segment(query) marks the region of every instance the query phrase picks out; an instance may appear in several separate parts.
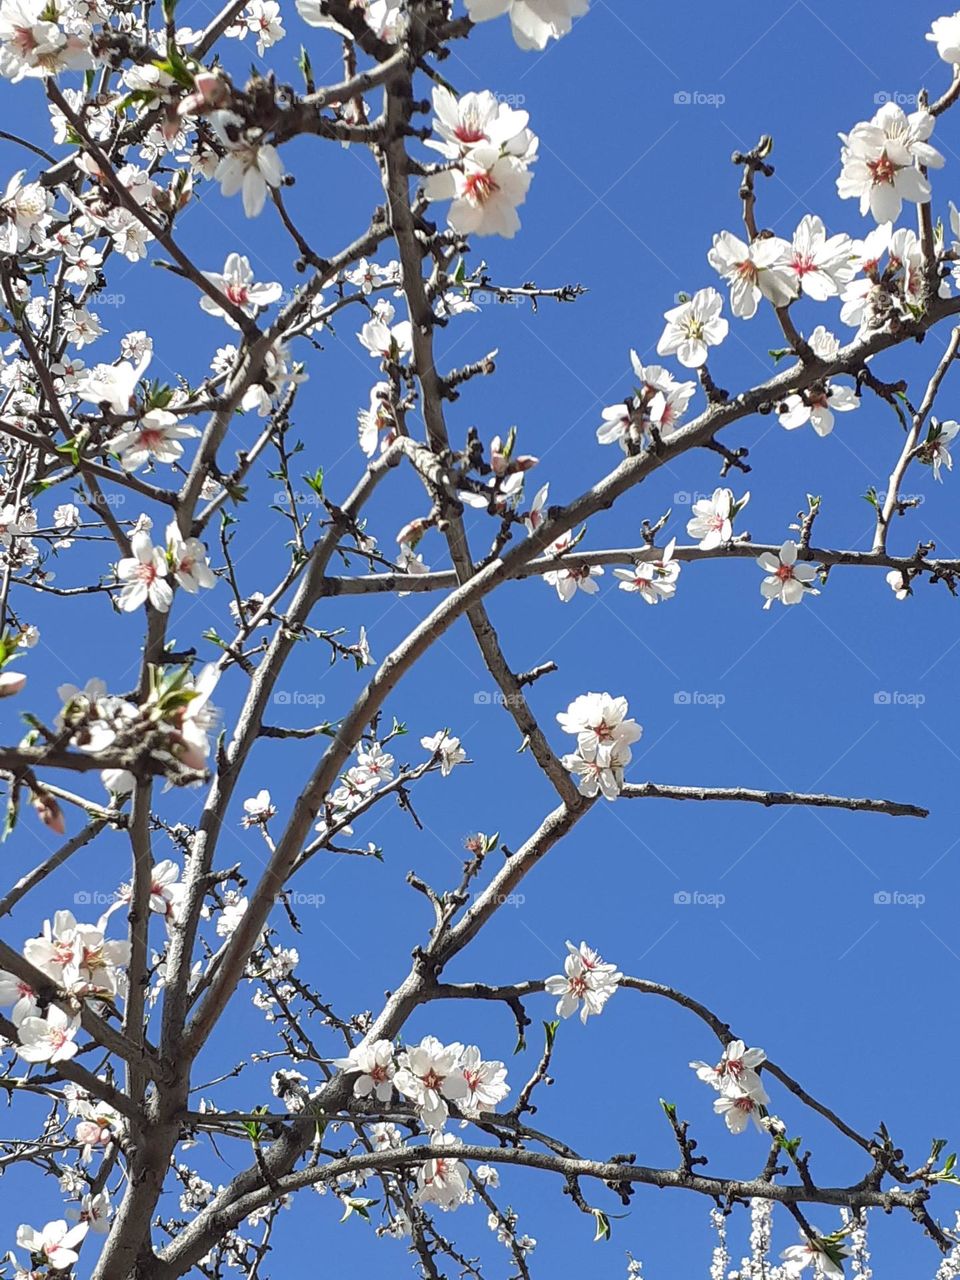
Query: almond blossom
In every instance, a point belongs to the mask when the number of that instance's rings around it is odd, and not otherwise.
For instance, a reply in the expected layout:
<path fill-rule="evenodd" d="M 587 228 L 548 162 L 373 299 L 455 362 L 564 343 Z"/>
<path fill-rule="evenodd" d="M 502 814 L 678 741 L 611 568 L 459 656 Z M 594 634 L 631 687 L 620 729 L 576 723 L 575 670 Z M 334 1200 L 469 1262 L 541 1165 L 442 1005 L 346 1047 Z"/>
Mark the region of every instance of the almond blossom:
<path fill-rule="evenodd" d="M 353 1095 L 358 1098 L 374 1097 L 382 1103 L 390 1102 L 394 1093 L 394 1079 L 397 1069 L 392 1041 L 380 1039 L 371 1043 L 365 1042 L 353 1048 L 347 1057 L 332 1060 L 334 1065 L 349 1073 L 358 1073 L 353 1086 Z"/>
<path fill-rule="evenodd" d="M 432 754 L 438 756 L 441 772 L 441 776 L 445 777 L 449 775 L 453 768 L 467 760 L 467 753 L 461 746 L 459 738 L 450 736 L 446 731 L 442 730 L 432 736 L 420 738 L 422 747 Z"/>
<path fill-rule="evenodd" d="M 614 568 L 614 575 L 620 579 L 619 588 L 624 591 L 639 594 L 646 604 L 655 605 L 672 598 L 676 593 L 676 584 L 682 567 L 672 559 L 677 539 L 671 539 L 660 558 L 638 562 L 633 569 Z"/>
<path fill-rule="evenodd" d="M 740 499 L 735 498 L 732 490 L 718 486 L 711 498 L 702 498 L 695 501 L 692 507 L 693 514 L 686 527 L 688 535 L 698 541 L 699 549 L 708 551 L 730 542 L 733 536 L 733 521 L 751 499 L 749 491 Z"/>
<path fill-rule="evenodd" d="M 893 592 L 897 601 L 901 601 L 907 598 L 911 593 L 908 576 L 898 569 L 892 569 L 885 575 L 885 579 Z"/>
<path fill-rule="evenodd" d="M 179 461 L 183 454 L 181 440 L 199 437 L 201 433 L 198 428 L 181 423 L 175 415 L 167 410 L 155 408 L 144 413 L 138 421 L 122 431 L 107 444 L 108 449 L 118 454 L 124 471 L 134 471 L 149 462 L 157 462 L 171 465 Z"/>
<path fill-rule="evenodd" d="M 17 1028 L 19 1043 L 16 1049 L 19 1056 L 29 1063 L 47 1062 L 53 1064 L 71 1059 L 76 1053 L 78 1048 L 74 1039 L 80 1027 L 80 1015 L 69 1015 L 57 1006 L 51 1004 L 44 1017 L 29 1015 L 22 1020 Z"/>
<path fill-rule="evenodd" d="M 779 237 L 758 237 L 749 245 L 725 230 L 714 237 L 713 247 L 707 256 L 710 264 L 730 286 L 731 308 L 734 315 L 746 320 L 755 316 L 761 295 L 777 307 L 786 306 L 797 294 L 796 278 L 790 267 L 791 246 Z"/>
<path fill-rule="evenodd" d="M 640 445 L 646 443 L 646 438 L 654 429 L 661 438 L 667 437 L 679 424 L 696 390 L 695 382 L 678 382 L 665 367 L 657 365 L 644 366 L 636 352 L 631 350 L 631 361 L 639 386 L 634 398 L 602 410 L 603 423 L 597 430 L 597 441 L 602 444 L 618 442 L 625 453 L 630 453 L 630 442 Z"/>
<path fill-rule="evenodd" d="M 4 0 L 0 7 L 0 74 L 15 83 L 26 77 L 48 77 L 65 70 L 85 70 L 94 66 L 89 44 L 90 25 L 73 17 L 62 0 Z"/>
<path fill-rule="evenodd" d="M 209 565 L 206 548 L 200 540 L 194 537 L 184 538 L 181 533 L 177 522 L 173 521 L 166 527 L 167 555 L 171 571 L 179 586 L 191 594 L 195 594 L 201 589 L 209 589 L 216 586 L 217 580 Z"/>
<path fill-rule="evenodd" d="M 511 154 L 503 154 L 496 148 L 485 144 L 471 149 L 464 157 L 459 166 L 430 175 L 423 188 L 429 201 L 452 201 L 447 220 L 451 228 L 463 235 L 499 235 L 505 238 L 513 238 L 521 227 L 517 208 L 525 202 L 532 177 L 524 162 Z"/>
<path fill-rule="evenodd" d="M 948 470 L 952 470 L 952 459 L 950 447 L 960 431 L 960 424 L 954 421 L 941 422 L 932 417 L 925 441 L 919 446 L 917 453 L 919 461 L 931 467 L 935 481 L 942 482 L 941 468 L 945 465 Z"/>
<path fill-rule="evenodd" d="M 787 254 L 787 269 L 795 278 L 795 289 L 818 302 L 837 295 L 852 275 L 851 258 L 852 242 L 849 236 L 840 233 L 827 238 L 824 224 L 820 216 L 808 214 L 803 217 L 796 230 Z"/>
<path fill-rule="evenodd" d="M 473 21 L 482 22 L 504 15 L 509 15 L 514 40 L 522 50 L 543 50 L 551 39 L 558 39 L 570 32 L 573 18 L 585 15 L 589 8 L 589 0 L 466 0 L 467 11 Z"/>
<path fill-rule="evenodd" d="M 462 1052 L 460 1065 L 469 1090 L 468 1095 L 461 1105 L 463 1113 L 470 1115 L 493 1110 L 511 1091 L 506 1083 L 507 1069 L 502 1061 L 484 1061 L 477 1046 L 469 1046 Z"/>
<path fill-rule="evenodd" d="M 746 1094 L 762 1104 L 766 1104 L 768 1099 L 756 1069 L 766 1061 L 766 1052 L 758 1048 L 747 1048 L 742 1040 L 734 1039 L 727 1044 L 718 1064 L 712 1066 L 701 1061 L 696 1061 L 689 1064 L 700 1080 L 708 1084 L 718 1092 L 731 1096 Z"/>
<path fill-rule="evenodd" d="M 730 1133 L 739 1134 L 745 1131 L 751 1120 L 758 1130 L 762 1130 L 761 1104 L 752 1097 L 745 1094 L 723 1095 L 714 1100 L 713 1106 L 715 1113 L 723 1118 Z"/>
<path fill-rule="evenodd" d="M 478 93 L 467 93 L 458 99 L 447 87 L 438 85 L 433 88 L 432 99 L 435 113 L 434 131 L 440 135 L 440 140 L 426 139 L 425 145 L 436 150 L 450 160 L 457 161 L 478 146 L 485 145 L 527 158 L 534 139 L 527 129 L 529 117 L 527 112 L 517 110 L 502 102 L 488 90 Z"/>
<path fill-rule="evenodd" d="M 929 202 L 931 186 L 918 166 L 922 165 L 925 169 L 942 167 L 944 160 L 942 155 L 927 142 L 934 128 L 934 118 L 927 110 L 919 110 L 907 116 L 898 104 L 886 101 L 869 123 L 859 122 L 848 135 L 842 135 L 842 172 L 837 181 L 837 190 L 841 198 L 859 199 L 861 214 L 871 213 L 878 223 L 893 223 L 899 218 L 903 200 L 919 203 Z"/>
<path fill-rule="evenodd" d="M 451 1155 L 432 1158 L 417 1170 L 418 1191 L 416 1199 L 419 1204 L 431 1204 L 444 1211 L 454 1210 L 467 1199 L 470 1193 L 467 1166 L 454 1155 L 458 1143 L 452 1135 L 443 1135 L 442 1139 L 435 1139 L 451 1147 Z"/>
<path fill-rule="evenodd" d="M 816 569 L 811 563 L 797 561 L 798 547 L 794 541 L 788 539 L 782 545 L 778 553 L 764 552 L 757 559 L 756 563 L 767 575 L 761 584 L 761 591 L 765 599 L 764 609 L 769 609 L 774 601 L 778 600 L 784 605 L 797 605 L 807 593 L 816 595 L 820 592 L 811 585 L 817 575 Z"/>
<path fill-rule="evenodd" d="M 172 602 L 173 592 L 167 580 L 168 568 L 164 550 L 153 545 L 149 532 L 140 530 L 131 537 L 132 556 L 123 558 L 117 563 L 116 572 L 118 581 L 123 585 L 118 601 L 119 608 L 125 612 L 130 612 L 148 603 L 160 612 L 167 612 Z"/>
<path fill-rule="evenodd" d="M 258 56 L 263 57 L 265 50 L 285 36 L 279 2 L 275 0 L 249 0 L 234 24 L 227 28 L 225 34 L 242 40 L 248 32 L 256 36 Z"/>
<path fill-rule="evenodd" d="M 584 942 L 577 947 L 567 940 L 568 953 L 564 965 L 564 974 L 546 978 L 545 991 L 560 998 L 555 1012 L 565 1020 L 579 1009 L 581 1022 L 585 1025 L 589 1016 L 600 1014 L 608 1000 L 616 991 L 623 974 L 618 971 L 615 965 L 603 961 L 601 956 Z"/>
<path fill-rule="evenodd" d="M 607 693 L 590 693 L 578 696 L 564 712 L 558 713 L 556 718 L 563 731 L 577 736 L 579 748 L 617 744 L 630 745 L 642 736 L 642 728 L 634 720 L 626 718 L 629 705 L 625 697 L 613 698 Z"/>
<path fill-rule="evenodd" d="M 242 827 L 247 828 L 263 825 L 276 815 L 276 808 L 271 802 L 270 791 L 263 789 L 254 797 L 244 800 L 243 804 L 244 816 L 242 820 Z"/>
<path fill-rule="evenodd" d="M 16 1244 L 34 1258 L 41 1259 L 54 1271 L 67 1270 L 80 1259 L 76 1246 L 82 1242 L 88 1231 L 88 1224 L 84 1221 L 69 1229 L 66 1221 L 61 1219 L 49 1222 L 39 1231 L 28 1225 L 19 1226 L 16 1233 Z"/>
<path fill-rule="evenodd" d="M 780 424 L 786 429 L 791 430 L 802 426 L 809 422 L 818 435 L 825 437 L 833 431 L 835 413 L 855 410 L 860 407 L 860 399 L 852 388 L 827 382 L 813 387 L 801 393 L 789 395 L 780 407 L 778 414 Z"/>
<path fill-rule="evenodd" d="M 148 346 L 136 361 L 123 360 L 113 365 L 100 364 L 82 374 L 76 388 L 80 398 L 94 404 L 106 405 L 120 416 L 130 412 L 138 383 L 151 360 L 152 350 Z"/>
<path fill-rule="evenodd" d="M 960 65 L 960 12 L 951 15 L 938 18 L 933 21 L 930 32 L 924 37 L 929 41 L 935 43 L 939 57 L 949 64 Z"/>
<path fill-rule="evenodd" d="M 222 273 L 204 272 L 204 277 L 212 284 L 232 303 L 250 317 L 256 316 L 257 311 L 277 301 L 282 296 L 282 286 L 278 281 L 265 284 L 255 282 L 253 271 L 246 256 L 231 251 L 227 256 Z M 222 317 L 234 330 L 240 327 L 207 293 L 200 297 L 200 307 L 211 316 Z"/>
<path fill-rule="evenodd" d="M 569 603 L 574 597 L 578 589 L 589 595 L 596 594 L 600 586 L 593 580 L 604 574 L 603 567 L 595 565 L 574 565 L 567 568 L 546 571 L 542 576 L 543 581 L 556 589 L 558 596 L 563 603 Z M 571 533 L 567 533 L 549 545 L 544 552 L 545 556 L 559 558 L 573 547 L 578 539 Z"/>
<path fill-rule="evenodd" d="M 15 1026 L 19 1025 L 25 1017 L 38 1015 L 39 1009 L 36 993 L 31 986 L 13 974 L 0 970 L 0 1007 L 11 1007 L 10 1020 Z"/>
<path fill-rule="evenodd" d="M 817 1280 L 843 1280 L 844 1273 L 842 1260 L 849 1255 L 847 1250 L 835 1244 L 830 1247 L 829 1251 L 824 1243 L 807 1240 L 803 1244 L 791 1246 L 781 1252 L 785 1280 L 796 1280 L 808 1266 L 812 1265 Z"/>
<path fill-rule="evenodd" d="M 398 1068 L 392 1080 L 396 1088 L 415 1103 L 422 1121 L 430 1129 L 441 1130 L 449 1117 L 448 1101 L 461 1102 L 469 1098 L 471 1090 L 460 1066 L 464 1047 L 459 1042 L 444 1046 L 436 1037 L 426 1035 L 420 1043 L 401 1052 L 397 1059 Z"/>
<path fill-rule="evenodd" d="M 227 151 L 216 168 L 214 179 L 220 183 L 222 194 L 227 198 L 241 191 L 244 211 L 248 218 L 256 217 L 262 212 L 269 189 L 280 187 L 283 177 L 283 164 L 275 147 L 263 141 L 260 130 L 243 130 L 241 118 L 230 111 L 211 112 L 210 121 Z"/>
<path fill-rule="evenodd" d="M 727 336 L 729 329 L 728 321 L 720 315 L 723 304 L 722 296 L 711 287 L 700 290 L 691 298 L 664 313 L 667 324 L 656 347 L 659 355 L 676 355 L 680 363 L 688 368 L 700 368 L 706 363 L 709 347 L 721 344 Z"/>
<path fill-rule="evenodd" d="M 394 323 L 395 309 L 389 302 L 382 300 L 374 306 L 373 317 L 365 323 L 357 337 L 372 357 L 397 363 L 412 351 L 412 328 L 409 320 L 404 320 Z"/>

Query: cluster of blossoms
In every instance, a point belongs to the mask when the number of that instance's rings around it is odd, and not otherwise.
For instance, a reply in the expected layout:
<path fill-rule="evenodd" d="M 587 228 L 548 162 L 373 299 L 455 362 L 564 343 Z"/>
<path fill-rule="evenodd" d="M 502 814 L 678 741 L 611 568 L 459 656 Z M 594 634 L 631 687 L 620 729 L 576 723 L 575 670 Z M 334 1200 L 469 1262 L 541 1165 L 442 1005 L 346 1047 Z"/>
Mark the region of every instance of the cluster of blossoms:
<path fill-rule="evenodd" d="M 443 1132 L 453 1104 L 464 1121 L 494 1110 L 511 1091 L 506 1083 L 506 1066 L 500 1061 L 486 1061 L 477 1047 L 454 1043 L 447 1045 L 428 1035 L 418 1044 L 399 1050 L 387 1039 L 363 1043 L 333 1064 L 354 1075 L 353 1096 L 389 1104 L 397 1092 L 413 1104 L 419 1118 L 429 1132 L 431 1145 L 450 1147 L 450 1156 L 433 1157 L 417 1169 L 417 1202 L 449 1211 L 473 1200 L 467 1167 L 455 1154 L 460 1142 L 451 1134 Z M 403 1145 L 402 1133 L 394 1124 L 374 1124 L 373 1136 L 376 1149 L 394 1148 Z M 395 1234 L 407 1234 L 399 1225 Z"/>
<path fill-rule="evenodd" d="M 78 923 L 71 911 L 61 910 L 45 922 L 40 936 L 28 939 L 23 948 L 24 958 L 62 991 L 74 1010 L 85 1000 L 114 1004 L 125 991 L 125 967 L 129 963 L 130 945 L 125 941 L 105 939 L 102 922 L 97 925 Z M 0 1006 L 12 1006 L 11 1019 L 18 1032 L 17 1054 L 28 1063 L 67 1061 L 77 1053 L 75 1038 L 80 1027 L 80 1015 L 53 1004 L 42 1010 L 38 994 L 25 982 L 8 972 L 0 972 Z"/>
<path fill-rule="evenodd" d="M 762 1120 L 767 1119 L 765 1108 L 769 1100 L 757 1070 L 766 1059 L 766 1054 L 762 1049 L 746 1047 L 743 1041 L 733 1040 L 725 1048 L 719 1063 L 714 1066 L 698 1061 L 689 1064 L 699 1078 L 716 1090 L 719 1096 L 714 1103 L 714 1112 L 723 1117 L 730 1132 L 736 1134 L 742 1133 L 751 1119 L 760 1129 Z"/>
<path fill-rule="evenodd" d="M 57 688 L 63 704 L 57 718 L 57 727 L 68 734 L 69 743 L 81 750 L 95 755 L 111 749 L 149 752 L 152 757 L 196 772 L 203 769 L 211 748 L 210 736 L 218 723 L 219 713 L 209 700 L 220 674 L 215 664 L 207 664 L 195 678 L 186 668 L 152 670 L 151 687 L 142 705 L 108 694 L 105 683 L 97 677 L 89 680 L 83 689 L 68 683 Z M 125 795 L 134 789 L 135 779 L 129 770 L 111 768 L 102 771 L 103 786 L 116 795 Z"/>
<path fill-rule="evenodd" d="M 350 1073 L 358 1073 L 354 1083 L 354 1096 L 388 1103 L 397 1091 L 412 1102 L 422 1123 L 435 1134 L 443 1129 L 450 1115 L 448 1103 L 453 1102 L 462 1116 L 471 1117 L 494 1110 L 510 1091 L 506 1083 L 506 1069 L 502 1061 L 484 1061 L 478 1047 L 456 1043 L 445 1045 L 433 1036 L 426 1036 L 418 1045 L 397 1051 L 389 1040 L 380 1040 L 359 1045 L 345 1058 L 335 1060 L 335 1064 Z"/>
<path fill-rule="evenodd" d="M 461 234 L 514 236 L 521 226 L 516 207 L 524 203 L 532 178 L 530 168 L 537 156 L 538 140 L 527 127 L 528 113 L 507 106 L 488 91 L 467 94 L 458 100 L 448 88 L 437 86 L 432 93 L 435 115 L 434 128 L 440 139 L 426 142 L 444 157 L 444 163 L 427 178 L 424 189 L 428 201 L 453 201 L 447 216 L 450 227 Z"/>
<path fill-rule="evenodd" d="M 696 382 L 677 382 L 668 370 L 658 365 L 644 366 L 636 352 L 631 350 L 631 360 L 637 383 L 634 394 L 626 400 L 603 410 L 601 426 L 597 430 L 597 441 L 602 444 L 618 442 L 625 453 L 633 452 L 650 443 L 654 437 L 667 438 L 679 425 L 696 390 Z"/>
<path fill-rule="evenodd" d="M 357 754 L 357 763 L 344 772 L 337 787 L 328 795 L 325 815 L 316 825 L 317 831 L 326 832 L 334 825 L 349 834 L 350 828 L 341 824 L 382 785 L 394 779 L 395 757 L 375 741 L 360 745 Z"/>
<path fill-rule="evenodd" d="M 603 962 L 601 955 L 582 941 L 578 948 L 568 941 L 563 973 L 546 978 L 545 989 L 549 994 L 559 997 L 556 1010 L 559 1017 L 566 1019 L 579 1009 L 581 1022 L 585 1024 L 589 1016 L 601 1013 L 607 1001 L 616 991 L 623 975 L 614 964 Z"/>
<path fill-rule="evenodd" d="M 576 751 L 562 757 L 563 766 L 576 778 L 578 791 L 589 799 L 601 794 L 608 800 L 614 800 L 623 788 L 623 771 L 632 758 L 630 746 L 642 736 L 642 727 L 627 717 L 628 703 L 625 697 L 612 698 L 608 693 L 587 693 L 576 698 L 564 712 L 557 714 L 557 720 L 564 732 L 577 737 Z"/>
<path fill-rule="evenodd" d="M 184 538 L 175 519 L 167 526 L 164 546 L 155 546 L 151 538 L 152 520 L 142 515 L 130 539 L 131 556 L 120 558 L 116 568 L 117 580 L 122 584 L 117 603 L 121 611 L 130 612 L 148 603 L 160 612 L 168 612 L 173 602 L 173 582 L 191 594 L 216 586 L 216 578 L 210 567 L 206 549 L 199 539 L 192 537 Z"/>

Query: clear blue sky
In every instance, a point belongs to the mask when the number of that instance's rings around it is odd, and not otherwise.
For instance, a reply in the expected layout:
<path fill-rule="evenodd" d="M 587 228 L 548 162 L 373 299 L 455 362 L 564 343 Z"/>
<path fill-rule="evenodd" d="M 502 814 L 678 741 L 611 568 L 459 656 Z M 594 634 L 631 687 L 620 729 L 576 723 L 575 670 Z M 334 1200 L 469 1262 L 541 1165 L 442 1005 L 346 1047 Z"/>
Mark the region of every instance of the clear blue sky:
<path fill-rule="evenodd" d="M 821 596 L 794 609 L 761 610 L 760 571 L 750 561 L 685 568 L 675 602 L 651 610 L 603 579 L 600 595 L 563 606 L 540 581 L 506 586 L 490 607 L 517 670 L 553 658 L 560 672 L 536 684 L 530 699 L 545 723 L 587 688 L 624 694 L 646 731 L 628 778 L 892 796 L 930 806 L 927 822 L 811 811 L 638 802 L 599 805 L 524 884 L 524 904 L 504 910 L 449 975 L 507 981 L 556 973 L 566 938 L 585 939 L 626 972 L 668 982 L 703 1000 L 862 1131 L 885 1121 L 915 1166 L 935 1135 L 960 1143 L 955 1087 L 957 769 L 956 706 L 957 605 L 941 585 L 898 605 L 879 572 L 837 570 Z M 597 0 L 572 35 L 540 56 L 517 52 L 504 22 L 487 24 L 443 68 L 454 85 L 522 98 L 542 147 L 519 238 L 477 244 L 497 282 L 582 283 L 590 290 L 574 307 L 486 307 L 443 332 L 442 356 L 453 366 L 500 347 L 497 377 L 473 384 L 448 415 L 455 441 L 473 424 L 487 438 L 516 424 L 556 502 L 573 496 L 617 461 L 593 436 L 601 408 L 628 393 L 630 347 L 650 359 L 675 293 L 718 283 L 704 256 L 716 231 L 739 228 L 738 176 L 729 153 L 772 133 L 777 174 L 759 189 L 758 221 L 788 236 L 807 211 L 854 235 L 871 229 L 835 192 L 840 132 L 874 113 L 876 95 L 942 89 L 949 75 L 923 38 L 939 8 L 876 3 L 643 4 Z M 476 699 L 492 688 L 465 624 L 451 631 L 387 707 L 411 729 L 399 759 L 420 760 L 419 737 L 449 724 L 476 762 L 447 780 L 427 779 L 414 798 L 425 832 L 386 808 L 356 829 L 385 848 L 385 861 L 315 861 L 297 887 L 326 901 L 303 911 L 302 967 L 342 1014 L 377 1006 L 429 926 L 423 902 L 403 884 L 411 867 L 440 889 L 455 883 L 463 836 L 479 827 L 518 846 L 554 802 L 505 713 Z M 676 1153 L 656 1098 L 675 1100 L 716 1173 L 750 1176 L 762 1167 L 766 1143 L 756 1132 L 730 1138 L 686 1063 L 716 1055 L 711 1035 L 683 1013 L 622 991 L 589 1027 L 566 1023 L 536 1121 L 588 1155 L 634 1150 L 642 1163 L 673 1162 Z M 752 500 L 742 522 L 759 542 L 782 540 L 809 492 L 823 495 L 818 542 L 867 548 L 874 514 L 860 495 L 885 484 L 901 435 L 891 411 L 869 399 L 826 440 L 758 418 L 727 433 L 730 446 L 749 445 Z M 707 1202 L 643 1189 L 605 1246 L 549 1179 L 504 1177 L 505 1196 L 539 1244 L 534 1274 L 621 1277 L 629 1247 L 653 1280 L 708 1272 Z M 344 497 L 361 468 L 354 418 L 376 374 L 347 313 L 310 364 L 295 420 L 304 473 L 322 464 L 332 498 Z M 113 617 L 102 599 L 80 600 L 66 608 L 20 606 L 44 634 L 28 661 L 31 709 L 52 718 L 57 682 L 103 674 L 118 691 L 132 681 L 141 617 Z M 85 358 L 112 359 L 123 331 L 146 327 L 158 342 L 154 369 L 199 378 L 226 329 L 200 311 L 191 289 L 148 267 L 116 264 L 107 289 L 125 301 L 99 310 L 109 334 Z M 288 202 L 323 253 L 345 244 L 380 191 L 370 156 L 305 138 L 284 152 L 298 180 Z M 392 1278 L 409 1274 L 403 1245 L 383 1241 L 307 1191 L 277 1230 L 271 1272 L 280 1277 L 303 1260 L 303 1230 L 320 1243 L 325 1264 Z M 260 278 L 294 284 L 290 250 L 268 213 L 252 224 L 211 185 L 179 224 L 181 243 L 212 271 L 231 248 L 250 254 Z M 674 509 L 668 532 L 683 536 L 689 494 L 713 491 L 718 459 L 699 452 L 666 469 L 589 527 L 586 547 L 637 543 L 641 521 Z M 110 892 L 128 873 L 123 838 L 112 836 L 81 854 L 3 927 L 16 943 L 77 892 Z M 921 469 L 906 487 L 924 502 L 893 531 L 892 547 L 909 553 L 921 539 L 957 556 L 956 484 Z M 268 508 L 274 485 L 254 489 L 238 541 L 243 590 L 262 588 L 281 572 L 283 524 Z M 381 659 L 431 604 L 415 596 L 322 605 L 316 625 L 366 627 Z M 505 1011 L 458 1006 L 421 1012 L 407 1030 L 479 1043 L 488 1056 L 509 1058 L 514 1030 Z M 720 384 L 735 390 L 765 377 L 778 336 L 767 317 L 739 324 L 711 366 Z M 320 715 L 342 715 L 362 684 L 316 645 L 297 652 L 283 689 L 326 697 Z M 909 1222 L 874 1223 L 876 1277 L 934 1274 L 937 1250 Z M 827 1184 L 859 1178 L 865 1167 L 773 1085 L 773 1108 L 814 1147 L 813 1176 Z M 312 764 L 309 750 L 261 746 L 240 800 L 266 785 L 283 813 Z M 5 1181 L 0 1248 L 10 1247 L 16 1222 L 60 1216 L 58 1189 L 34 1170 Z M 246 991 L 237 993 L 223 1036 L 201 1068 L 214 1077 L 268 1037 Z M 299 41 L 310 47 L 318 78 L 337 75 L 337 42 L 303 24 L 286 4 L 287 39 L 267 56 L 291 78 Z M 371 507 L 371 528 L 388 548 L 398 527 L 421 510 L 416 485 L 398 477 Z M 936 215 L 960 195 L 960 128 L 949 115 L 933 136 L 948 165 L 933 178 Z M 187 646 L 209 625 L 228 628 L 224 586 L 181 609 L 170 633 Z M 48 145 L 41 89 L 3 86 L 0 103 L 34 139 Z M 946 343 L 938 332 L 918 350 L 877 361 L 876 373 L 920 384 Z M 8 878 L 22 873 L 49 842 L 29 816 L 4 852 Z M 255 875 L 262 849 L 238 822 L 221 842 L 220 866 L 239 860 Z M 266 1073 L 252 1070 L 215 1097 L 224 1106 L 267 1102 Z M 228 1180 L 248 1159 L 240 1144 L 222 1143 L 199 1167 L 214 1183 Z M 441 1225 L 497 1253 L 480 1209 L 464 1209 Z M 802 304 L 798 320 L 844 332 L 833 305 Z M 174 793 L 163 810 L 189 821 L 201 794 Z M 721 908 L 675 905 L 675 893 L 723 894 Z M 924 894 L 921 907 L 876 905 L 876 893 Z M 509 1066 L 516 1087 L 536 1060 L 537 1040 Z M 202 26 L 209 6 L 182 0 L 177 21 Z M 722 695 L 722 706 L 677 704 L 678 691 Z M 958 416 L 956 372 L 947 380 L 940 416 Z M 4 703 L 0 730 L 6 741 L 19 735 L 16 706 Z M 311 723 L 314 707 L 277 708 L 289 723 Z M 238 418 L 231 445 L 252 440 L 257 421 Z M 434 534 L 420 548 L 429 564 L 446 564 Z M 64 584 L 85 576 L 67 555 L 57 573 Z M 949 1189 L 935 1203 L 945 1222 L 960 1201 Z M 681 92 L 713 96 L 718 105 L 676 102 Z M 917 695 L 894 706 L 876 702 L 878 692 Z M 535 1020 L 552 1014 L 546 997 L 529 1006 Z M 827 1232 L 838 1216 L 812 1212 L 811 1221 Z M 25 162 L 4 145 L 4 174 Z M 485 551 L 490 534 L 475 517 L 476 547 Z M 235 707 L 239 681 L 216 699 Z M 249 39 L 231 65 L 256 57 Z M 796 1238 L 785 1218 L 777 1247 Z"/>

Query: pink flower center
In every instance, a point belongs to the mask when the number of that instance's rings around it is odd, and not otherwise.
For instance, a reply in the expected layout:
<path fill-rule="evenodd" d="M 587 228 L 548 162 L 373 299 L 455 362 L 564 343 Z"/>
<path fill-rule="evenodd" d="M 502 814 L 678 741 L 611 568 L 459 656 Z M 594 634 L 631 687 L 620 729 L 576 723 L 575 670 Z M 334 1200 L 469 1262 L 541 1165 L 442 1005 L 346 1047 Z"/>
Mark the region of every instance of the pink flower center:
<path fill-rule="evenodd" d="M 469 175 L 466 179 L 464 193 L 466 198 L 479 205 L 485 204 L 492 196 L 499 191 L 499 187 L 489 172 L 484 171 L 479 173 Z"/>
<path fill-rule="evenodd" d="M 454 136 L 461 142 L 465 144 L 472 145 L 486 140 L 486 135 L 477 123 L 470 124 L 466 123 L 462 123 L 454 130 Z"/>
<path fill-rule="evenodd" d="M 438 1074 L 434 1069 L 430 1069 L 422 1078 L 422 1082 L 425 1088 L 437 1091 L 440 1089 L 444 1081 L 444 1077 Z"/>
<path fill-rule="evenodd" d="M 139 431 L 139 438 L 142 445 L 152 452 L 155 452 L 158 448 L 164 442 L 165 436 L 162 430 L 154 428 L 146 428 Z"/>
<path fill-rule="evenodd" d="M 782 583 L 790 580 L 795 576 L 794 574 L 793 567 L 790 565 L 781 564 L 777 570 L 775 575 Z"/>
<path fill-rule="evenodd" d="M 249 295 L 248 289 L 246 285 L 238 284 L 228 284 L 224 291 L 226 297 L 236 306 L 241 306 L 247 303 Z"/>
<path fill-rule="evenodd" d="M 885 151 L 876 161 L 867 161 L 867 166 L 871 173 L 874 185 L 892 185 L 899 168 L 893 163 Z"/>

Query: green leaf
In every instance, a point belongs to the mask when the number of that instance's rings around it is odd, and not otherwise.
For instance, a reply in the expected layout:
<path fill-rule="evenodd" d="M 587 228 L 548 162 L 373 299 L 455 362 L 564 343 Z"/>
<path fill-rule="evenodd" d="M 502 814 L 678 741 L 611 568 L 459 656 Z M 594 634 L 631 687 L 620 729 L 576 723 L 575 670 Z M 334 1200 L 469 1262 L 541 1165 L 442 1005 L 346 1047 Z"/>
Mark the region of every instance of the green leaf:
<path fill-rule="evenodd" d="M 594 1209 L 593 1213 L 596 1219 L 596 1232 L 594 1238 L 594 1242 L 610 1240 L 612 1232 L 609 1218 L 605 1213 L 598 1209 Z"/>
<path fill-rule="evenodd" d="M 303 477 L 309 488 L 321 498 L 323 497 L 323 481 L 324 475 L 322 467 L 318 467 L 312 475 L 306 475 Z"/>
<path fill-rule="evenodd" d="M 545 1021 L 543 1024 L 545 1033 L 545 1047 L 547 1052 L 552 1052 L 558 1028 L 560 1024 L 559 1020 Z"/>
<path fill-rule="evenodd" d="M 369 1223 L 370 1219 L 369 1208 L 379 1202 L 375 1199 L 344 1195 L 340 1198 L 346 1210 L 339 1222 L 344 1222 L 355 1214 Z"/>

